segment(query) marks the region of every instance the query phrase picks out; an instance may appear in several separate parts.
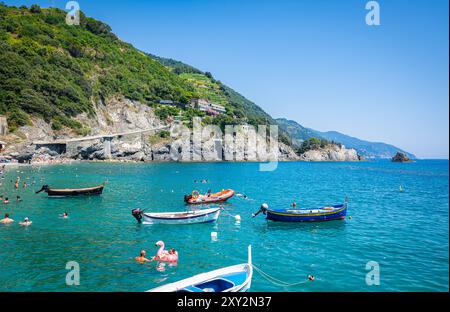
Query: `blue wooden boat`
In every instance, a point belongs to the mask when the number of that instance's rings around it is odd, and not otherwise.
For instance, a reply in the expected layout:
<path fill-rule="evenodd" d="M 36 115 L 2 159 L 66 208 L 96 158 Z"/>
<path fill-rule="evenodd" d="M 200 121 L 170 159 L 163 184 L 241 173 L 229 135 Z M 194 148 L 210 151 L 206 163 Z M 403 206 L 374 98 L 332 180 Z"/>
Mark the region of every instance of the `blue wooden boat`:
<path fill-rule="evenodd" d="M 251 286 L 253 271 L 251 251 L 251 246 L 248 246 L 248 262 L 232 266 L 226 267 L 205 273 L 202 273 L 189 278 L 165 285 L 149 290 L 149 292 L 245 292 L 249 290 Z"/>
<path fill-rule="evenodd" d="M 344 203 L 335 205 L 321 207 L 319 208 L 305 208 L 299 209 L 295 208 L 281 209 L 269 210 L 267 204 L 263 204 L 258 212 L 253 215 L 254 218 L 257 215 L 262 212 L 266 217 L 267 221 L 268 220 L 283 222 L 319 222 L 337 220 L 341 220 L 345 219 L 346 215 L 348 202 L 347 196 Z"/>

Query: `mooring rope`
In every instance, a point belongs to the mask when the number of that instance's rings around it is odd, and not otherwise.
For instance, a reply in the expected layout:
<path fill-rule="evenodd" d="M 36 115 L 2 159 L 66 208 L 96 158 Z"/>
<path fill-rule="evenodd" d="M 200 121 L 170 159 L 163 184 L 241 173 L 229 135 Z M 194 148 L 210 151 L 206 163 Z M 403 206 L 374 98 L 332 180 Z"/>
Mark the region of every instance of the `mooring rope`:
<path fill-rule="evenodd" d="M 225 214 L 226 215 L 234 218 L 235 216 L 231 214 L 224 210 L 223 210 L 222 214 Z"/>
<path fill-rule="evenodd" d="M 284 287 L 290 287 L 306 283 L 309 281 L 307 280 L 305 280 L 294 283 L 289 283 L 278 279 L 266 273 L 261 269 L 257 267 L 253 264 L 253 268 L 259 273 L 260 273 L 262 277 L 263 277 L 270 282 L 277 286 Z"/>

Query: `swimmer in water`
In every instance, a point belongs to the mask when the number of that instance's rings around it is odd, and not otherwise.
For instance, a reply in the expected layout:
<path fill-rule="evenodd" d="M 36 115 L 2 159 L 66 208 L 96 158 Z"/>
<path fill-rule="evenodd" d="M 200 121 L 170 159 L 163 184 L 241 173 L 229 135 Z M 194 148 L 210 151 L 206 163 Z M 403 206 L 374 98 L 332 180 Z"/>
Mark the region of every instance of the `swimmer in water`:
<path fill-rule="evenodd" d="M 312 275 L 308 275 L 308 280 L 313 281 L 315 280 L 315 277 Z"/>
<path fill-rule="evenodd" d="M 21 221 L 19 224 L 19 225 L 24 226 L 28 226 L 32 224 L 32 220 L 31 222 L 27 216 L 22 223 Z"/>
<path fill-rule="evenodd" d="M 136 260 L 136 261 L 140 263 L 149 262 L 150 262 L 152 261 L 148 259 L 144 256 L 146 256 L 146 252 L 145 250 L 141 250 L 140 255 L 134 259 Z"/>
<path fill-rule="evenodd" d="M 23 184 L 23 188 L 26 189 L 27 187 L 27 183 L 25 181 Z"/>
<path fill-rule="evenodd" d="M 0 222 L 2 224 L 6 224 L 14 222 L 15 221 L 8 216 L 10 215 L 6 213 L 4 216 L 4 219 L 1 219 Z"/>
<path fill-rule="evenodd" d="M 22 200 L 20 196 L 18 194 L 16 198 L 17 202 L 21 202 Z"/>
<path fill-rule="evenodd" d="M 68 218 L 68 214 L 69 213 L 65 212 L 61 215 L 62 218 L 67 219 Z"/>
<path fill-rule="evenodd" d="M 5 204 L 9 204 L 9 200 L 8 197 L 6 197 L 3 202 Z"/>

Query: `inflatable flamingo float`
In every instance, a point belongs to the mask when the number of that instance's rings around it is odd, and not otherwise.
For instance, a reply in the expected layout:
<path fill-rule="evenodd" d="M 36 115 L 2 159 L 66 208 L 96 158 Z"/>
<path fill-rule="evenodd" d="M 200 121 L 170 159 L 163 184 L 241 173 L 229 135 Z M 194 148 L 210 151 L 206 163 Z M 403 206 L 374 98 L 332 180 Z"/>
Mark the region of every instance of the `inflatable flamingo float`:
<path fill-rule="evenodd" d="M 170 252 L 164 249 L 165 245 L 163 241 L 158 241 L 157 243 L 156 241 L 156 246 L 159 246 L 159 248 L 155 257 L 155 260 L 159 261 L 172 262 L 177 262 L 178 260 L 178 253 L 176 250 L 174 253 L 170 253 Z"/>

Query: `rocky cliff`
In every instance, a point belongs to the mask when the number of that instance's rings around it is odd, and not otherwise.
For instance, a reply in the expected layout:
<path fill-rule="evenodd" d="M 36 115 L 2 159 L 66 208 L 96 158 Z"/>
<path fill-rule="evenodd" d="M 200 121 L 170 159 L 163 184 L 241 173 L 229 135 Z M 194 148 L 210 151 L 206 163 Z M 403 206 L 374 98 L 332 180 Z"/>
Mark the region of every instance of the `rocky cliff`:
<path fill-rule="evenodd" d="M 171 154 L 172 146 L 177 139 L 176 135 L 170 135 L 169 130 L 173 125 L 156 117 L 152 108 L 139 102 L 120 97 L 115 97 L 104 102 L 96 103 L 94 117 L 84 113 L 74 118 L 91 129 L 89 136 L 81 137 L 68 127 L 55 131 L 50 125 L 40 118 L 32 118 L 32 124 L 21 127 L 15 132 L 2 137 L 9 143 L 3 154 L 9 155 L 21 162 L 41 162 L 62 161 L 66 159 L 89 160 L 147 161 L 208 161 L 205 156 L 194 157 L 195 150 L 191 139 L 189 143 L 190 152 L 189 159 L 179 159 Z M 279 161 L 298 160 L 299 158 L 292 148 L 283 143 L 278 142 L 278 156 Z M 237 153 L 243 155 L 243 161 L 257 161 L 261 159 L 251 156 L 244 147 L 237 146 Z M 224 154 L 217 156 L 216 161 L 225 160 Z M 163 129 L 167 130 L 159 131 L 145 131 L 149 129 Z M 177 152 L 182 153 L 181 146 Z"/>
<path fill-rule="evenodd" d="M 300 159 L 306 161 L 359 161 L 363 159 L 357 154 L 356 149 L 348 149 L 343 146 L 333 145 L 329 145 L 325 147 L 307 151 L 300 155 Z"/>
<path fill-rule="evenodd" d="M 393 156 L 391 160 L 393 162 L 411 162 L 410 158 L 404 153 L 400 152 L 397 152 L 396 155 Z"/>

